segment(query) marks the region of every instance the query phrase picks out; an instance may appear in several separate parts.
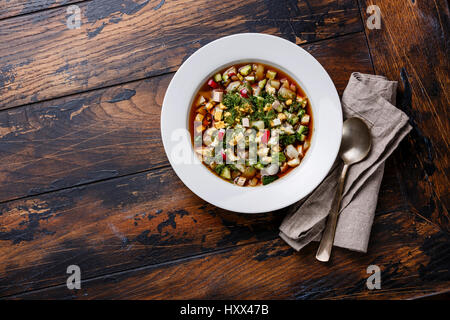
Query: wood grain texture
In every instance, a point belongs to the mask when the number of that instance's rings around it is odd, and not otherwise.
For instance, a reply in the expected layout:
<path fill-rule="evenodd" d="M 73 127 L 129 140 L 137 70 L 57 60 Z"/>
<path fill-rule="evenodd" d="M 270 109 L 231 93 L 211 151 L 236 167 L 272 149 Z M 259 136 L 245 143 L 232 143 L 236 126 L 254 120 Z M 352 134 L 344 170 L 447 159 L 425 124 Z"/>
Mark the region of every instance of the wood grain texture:
<path fill-rule="evenodd" d="M 186 0 L 180 1 L 140 0 L 92 0 L 78 4 L 82 13 L 82 24 L 80 29 L 69 29 L 66 25 L 66 8 L 62 7 L 0 21 L 0 108 L 7 108 L 101 87 L 109 86 L 176 70 L 183 60 L 204 44 L 226 35 L 243 32 L 262 32 L 277 35 L 299 43 L 318 40 L 362 30 L 357 3 L 351 0 L 337 1 L 323 0 L 311 2 L 286 0 L 282 1 L 251 0 L 247 1 Z"/>
<path fill-rule="evenodd" d="M 172 75 L 170 74 L 126 84 L 17 108 L 0 112 L 0 202 L 59 189 L 146 170 L 168 164 L 160 137 L 160 110 L 165 92 Z M 362 32 L 303 46 L 320 61 L 330 74 L 340 94 L 344 90 L 351 72 L 356 68 L 362 72 L 372 72 L 369 54 Z"/>
<path fill-rule="evenodd" d="M 360 1 L 363 18 L 367 19 L 366 7 L 374 3 L 379 6 L 382 16 L 381 29 L 368 30 L 367 34 L 376 73 L 385 75 L 390 79 L 399 81 L 402 91 L 398 104 L 410 117 L 413 131 L 401 145 L 396 155 L 405 186 L 405 190 L 411 210 L 438 225 L 446 231 L 450 231 L 450 218 L 448 210 L 450 204 L 449 187 L 449 146 L 450 118 L 449 109 L 450 77 L 448 59 L 450 55 L 449 48 L 450 15 L 447 1 L 373 1 Z"/>
<path fill-rule="evenodd" d="M 83 271 L 84 279 L 144 266 L 158 264 L 241 245 L 278 238 L 278 227 L 284 215 L 283 211 L 268 214 L 254 215 L 235 214 L 217 208 L 202 201 L 186 188 L 169 167 L 152 171 L 46 194 L 0 205 L 0 296 L 8 295 L 64 283 L 66 279 L 66 268 L 71 264 L 78 264 Z M 398 201 L 399 186 L 393 164 L 389 164 L 383 183 L 377 212 L 387 214 L 403 209 L 403 204 Z M 388 233 L 374 230 L 375 237 L 388 237 Z M 381 249 L 374 247 L 373 252 L 381 253 Z M 252 257 L 240 257 L 251 262 Z"/>
<path fill-rule="evenodd" d="M 219 37 L 238 32 L 261 32 L 278 35 L 303 46 L 325 66 L 341 94 L 352 71 L 374 73 L 360 17 L 367 19 L 366 8 L 374 1 L 331 0 L 233 1 L 90 0 L 79 2 L 82 13 L 82 29 L 70 30 L 66 27 L 66 4 L 74 1 L 8 0 L 8 12 L 0 5 L 0 84 L 0 109 L 11 108 L 0 112 L 0 205 L 0 297 L 29 298 L 90 299 L 94 298 L 141 299 L 252 299 L 386 299 L 415 298 L 448 291 L 450 287 L 450 245 L 448 207 L 448 160 L 449 104 L 448 41 L 449 11 L 446 1 L 378 1 L 383 17 L 381 30 L 366 30 L 376 73 L 404 82 L 398 104 L 410 115 L 414 131 L 387 162 L 368 254 L 361 254 L 335 248 L 331 264 L 321 264 L 314 259 L 317 244 L 311 244 L 300 253 L 295 252 L 278 238 L 278 228 L 285 211 L 259 215 L 241 215 L 217 209 L 192 194 L 173 173 L 162 150 L 159 132 L 159 114 L 164 92 L 175 70 L 196 49 Z M 80 265 L 82 272 L 82 291 L 71 291 L 66 288 L 66 267 L 71 264 Z M 366 288 L 367 268 L 371 263 L 382 267 L 382 290 L 370 291 Z"/>
<path fill-rule="evenodd" d="M 80 2 L 80 0 L 0 0 L 0 19 L 3 19 L 11 17 L 30 13 L 46 9 L 53 8 L 73 3 Z"/>
<path fill-rule="evenodd" d="M 2 205 L 0 209 L 0 254 L 2 258 L 0 264 L 0 295 L 8 294 L 64 282 L 66 267 L 71 264 L 78 264 L 82 269 L 85 277 L 119 271 L 132 267 L 163 262 L 231 246 L 274 237 L 281 217 L 274 214 L 253 216 L 227 213 L 203 202 L 189 191 L 168 167 L 154 171 L 61 191 Z"/>
<path fill-rule="evenodd" d="M 219 254 L 212 254 L 173 262 L 159 266 L 152 266 L 90 279 L 82 283 L 82 290 L 70 290 L 64 285 L 21 295 L 15 298 L 62 299 L 384 299 L 389 298 L 393 299 L 410 298 L 447 289 L 450 284 L 450 236 L 413 214 L 399 211 L 377 216 L 375 220 L 372 239 L 369 246 L 369 254 L 364 255 L 335 248 L 331 263 L 325 264 L 316 260 L 314 256 L 317 245 L 312 243 L 300 253 L 296 252 L 280 239 L 271 240 L 240 247 L 231 248 Z M 370 274 L 366 272 L 368 265 L 378 265 L 381 270 L 381 289 L 371 291 L 366 288 L 366 281 Z"/>

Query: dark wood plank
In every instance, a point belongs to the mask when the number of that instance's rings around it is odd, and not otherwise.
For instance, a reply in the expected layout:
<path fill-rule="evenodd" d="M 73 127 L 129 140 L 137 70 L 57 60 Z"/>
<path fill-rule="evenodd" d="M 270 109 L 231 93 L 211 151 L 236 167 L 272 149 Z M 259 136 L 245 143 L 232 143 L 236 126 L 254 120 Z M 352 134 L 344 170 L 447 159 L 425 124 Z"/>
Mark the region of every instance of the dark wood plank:
<path fill-rule="evenodd" d="M 78 264 L 84 271 L 85 276 L 95 276 L 142 265 L 158 263 L 235 245 L 276 237 L 276 230 L 282 216 L 274 214 L 256 216 L 227 213 L 203 202 L 189 191 L 168 167 L 159 170 L 61 191 L 1 205 L 0 226 L 0 295 L 23 291 L 46 286 L 63 281 L 68 264 Z"/>
<path fill-rule="evenodd" d="M 137 267 L 156 264 L 241 245 L 277 238 L 279 225 L 283 216 L 283 211 L 270 214 L 246 215 L 226 212 L 204 202 L 190 192 L 169 167 L 148 172 L 92 184 L 7 203 L 0 206 L 0 297 L 39 288 L 64 283 L 66 278 L 66 268 L 71 264 L 78 264 L 83 271 L 83 277 L 88 278 Z M 383 182 L 378 209 L 379 215 L 402 209 L 403 204 L 397 198 L 401 191 L 393 165 L 389 164 Z M 383 230 L 373 232 L 377 238 Z M 381 254 L 380 248 L 370 249 Z"/>
<path fill-rule="evenodd" d="M 166 88 L 173 75 L 164 75 L 149 79 L 54 100 L 0 112 L 0 197 L 0 201 L 31 195 L 145 170 L 168 164 L 160 138 L 160 108 Z M 368 50 L 362 32 L 337 38 L 304 45 L 304 48 L 317 57 L 330 74 L 340 93 L 344 90 L 350 74 L 354 70 L 365 72 L 372 72 Z"/>
<path fill-rule="evenodd" d="M 164 94 L 172 75 L 166 75 L 124 85 L 98 90 L 17 109 L 9 110 L 0 113 L 0 157 L 2 164 L 0 168 L 0 201 L 40 193 L 145 170 L 168 164 L 160 137 L 160 108 Z"/>
<path fill-rule="evenodd" d="M 273 1 L 251 0 L 245 1 L 191 0 L 175 1 L 93 0 L 78 4 L 83 14 L 81 29 L 68 29 L 65 22 L 67 9 L 63 7 L 0 21 L 0 109 L 49 99 L 90 89 L 113 85 L 176 70 L 183 60 L 201 46 L 222 36 L 242 32 L 263 32 L 278 35 L 299 43 L 318 40 L 362 30 L 357 3 L 352 0 L 337 1 L 327 0 L 313 1 Z"/>
<path fill-rule="evenodd" d="M 57 7 L 73 3 L 80 2 L 80 0 L 0 0 L 0 19 L 3 19 L 15 16 L 20 15 L 26 14 L 38 11 Z"/>
<path fill-rule="evenodd" d="M 450 204 L 449 187 L 449 144 L 450 120 L 449 109 L 450 77 L 448 59 L 450 55 L 449 46 L 450 15 L 447 1 L 442 0 L 416 1 L 382 1 L 360 0 L 363 19 L 367 19 L 366 8 L 373 3 L 378 4 L 382 14 L 381 29 L 368 30 L 367 34 L 376 73 L 386 75 L 391 79 L 405 82 L 399 104 L 410 117 L 413 130 L 396 154 L 411 210 L 442 227 L 445 231 L 450 231 L 450 218 L 448 210 Z M 408 101 L 411 96 L 412 104 Z M 403 76 L 400 74 L 403 67 Z"/>
<path fill-rule="evenodd" d="M 80 290 L 70 290 L 64 285 L 18 296 L 15 298 L 62 299 L 367 299 L 410 298 L 448 289 L 450 282 L 450 236 L 412 213 L 398 211 L 378 216 L 375 221 L 369 254 L 362 254 L 339 249 L 334 249 L 332 263 L 324 264 L 318 261 L 313 257 L 318 244 L 310 244 L 302 253 L 297 253 L 281 240 L 277 239 L 230 249 L 224 252 L 170 263 L 159 266 L 153 266 L 99 277 L 82 282 Z M 381 289 L 371 291 L 366 288 L 367 267 L 374 264 L 381 268 Z"/>

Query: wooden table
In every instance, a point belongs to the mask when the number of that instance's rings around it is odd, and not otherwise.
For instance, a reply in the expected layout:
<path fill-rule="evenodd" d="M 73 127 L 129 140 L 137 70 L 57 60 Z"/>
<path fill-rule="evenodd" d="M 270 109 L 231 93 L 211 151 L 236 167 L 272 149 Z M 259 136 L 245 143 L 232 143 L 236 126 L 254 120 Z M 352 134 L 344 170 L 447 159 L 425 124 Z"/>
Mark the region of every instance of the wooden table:
<path fill-rule="evenodd" d="M 268 0 L 227 1 L 205 0 L 93 0 L 87 1 L 1 0 L 0 8 L 0 297 L 8 298 L 221 299 L 401 299 L 443 294 L 450 290 L 449 155 L 449 8 L 445 0 L 339 0 Z M 277 35 L 296 43 L 314 55 L 328 71 L 341 95 L 352 71 L 386 75 L 400 84 L 399 105 L 411 118 L 413 131 L 387 161 L 368 253 L 362 254 L 335 248 L 331 263 L 321 264 L 313 258 L 318 244 L 311 244 L 298 254 L 278 238 L 278 228 L 284 211 L 252 216 L 226 212 L 204 202 L 187 189 L 171 169 L 162 147 L 160 132 L 160 108 L 167 85 L 180 64 L 198 48 L 219 37 L 240 32 L 259 32 Z M 381 290 L 371 290 L 366 288 L 367 267 L 373 263 L 381 268 Z M 81 267 L 82 286 L 81 290 L 69 290 L 66 285 L 68 265 Z M 377 4 L 381 11 L 381 29 L 366 28 L 367 6 Z M 81 28 L 67 28 L 68 6 L 75 3 L 81 11 Z"/>

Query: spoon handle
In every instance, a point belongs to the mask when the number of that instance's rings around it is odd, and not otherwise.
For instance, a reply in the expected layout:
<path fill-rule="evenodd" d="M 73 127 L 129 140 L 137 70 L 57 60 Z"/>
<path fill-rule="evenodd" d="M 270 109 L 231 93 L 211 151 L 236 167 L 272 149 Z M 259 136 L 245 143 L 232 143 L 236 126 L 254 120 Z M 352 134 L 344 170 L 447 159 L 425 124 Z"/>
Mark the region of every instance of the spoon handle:
<path fill-rule="evenodd" d="M 316 258 L 320 261 L 325 262 L 329 261 L 334 241 L 335 233 L 339 212 L 341 200 L 342 193 L 344 188 L 346 175 L 348 170 L 349 166 L 348 164 L 344 164 L 341 175 L 339 179 L 338 186 L 335 194 L 327 221 L 327 223 L 322 235 L 322 238 L 318 250 L 316 254 Z"/>

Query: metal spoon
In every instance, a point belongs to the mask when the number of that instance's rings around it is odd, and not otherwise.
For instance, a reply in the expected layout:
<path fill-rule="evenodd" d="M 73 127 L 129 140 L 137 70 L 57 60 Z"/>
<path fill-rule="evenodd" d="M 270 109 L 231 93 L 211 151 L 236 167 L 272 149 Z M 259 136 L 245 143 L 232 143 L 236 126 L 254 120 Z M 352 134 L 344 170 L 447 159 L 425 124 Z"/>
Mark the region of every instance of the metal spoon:
<path fill-rule="evenodd" d="M 344 188 L 345 180 L 348 169 L 351 165 L 363 160 L 368 154 L 371 148 L 371 137 L 370 132 L 366 124 L 360 118 L 349 118 L 344 122 L 343 129 L 343 135 L 339 153 L 341 158 L 344 162 L 344 166 L 339 180 L 338 187 L 335 194 L 331 208 L 318 250 L 315 257 L 320 261 L 325 262 L 329 261 L 334 240 L 342 193 Z"/>

